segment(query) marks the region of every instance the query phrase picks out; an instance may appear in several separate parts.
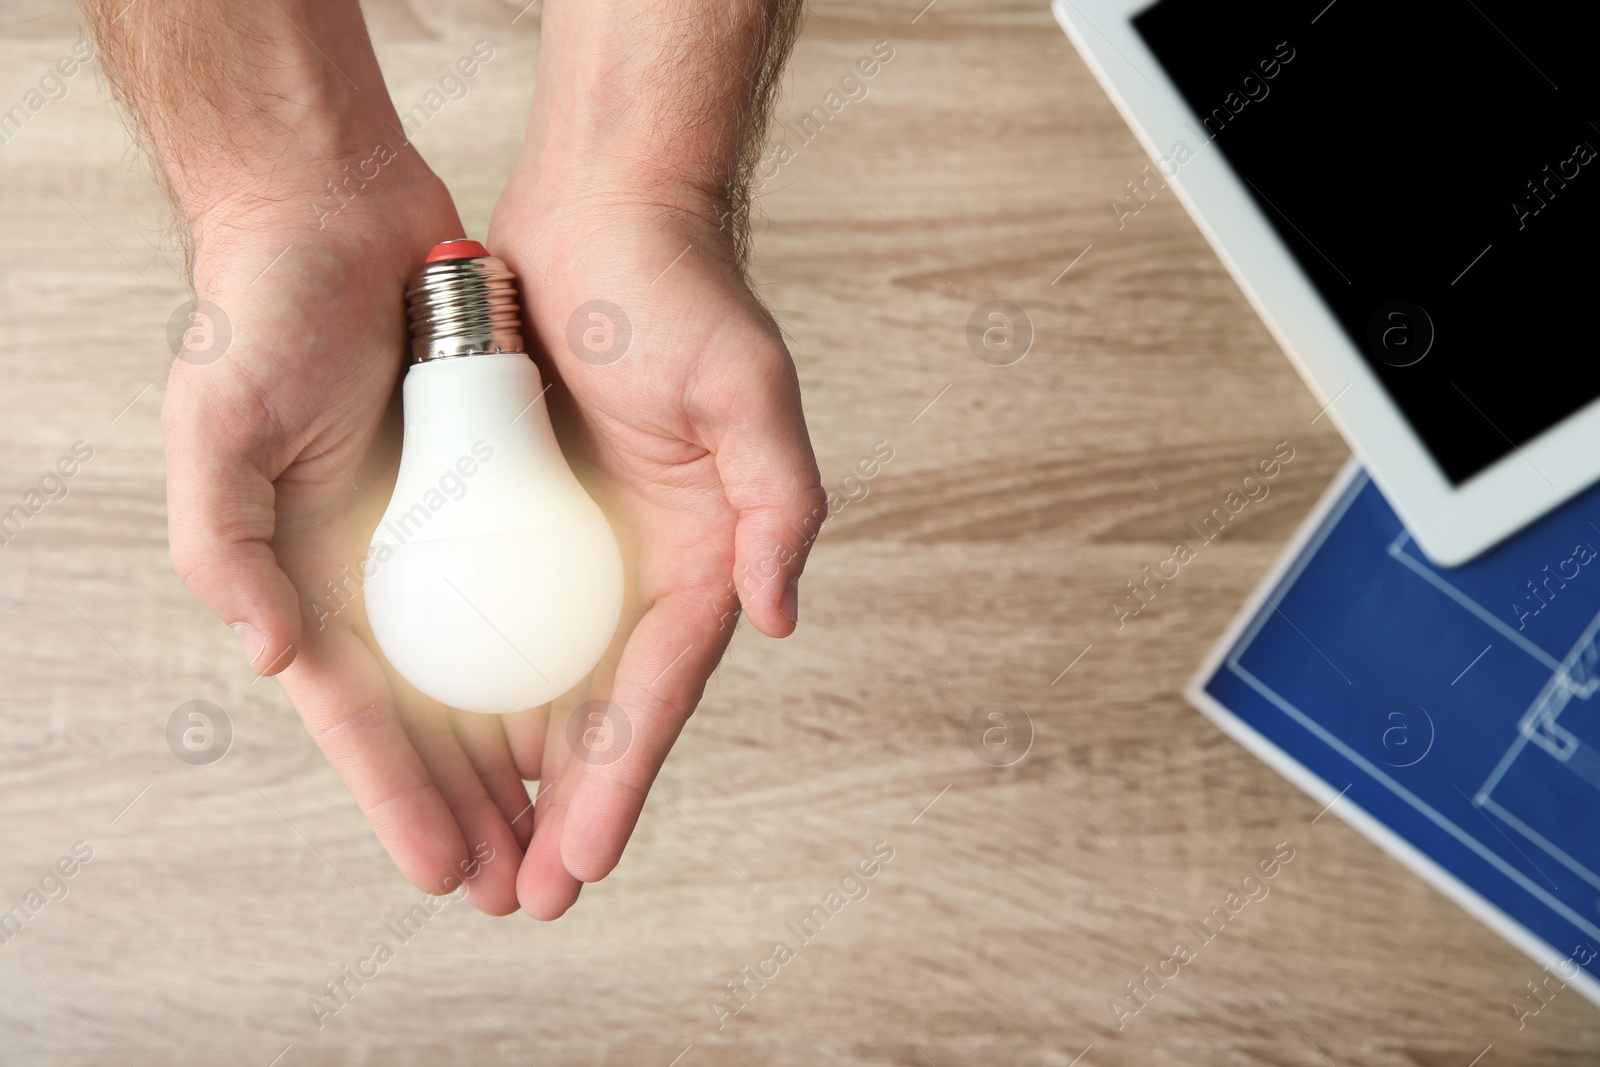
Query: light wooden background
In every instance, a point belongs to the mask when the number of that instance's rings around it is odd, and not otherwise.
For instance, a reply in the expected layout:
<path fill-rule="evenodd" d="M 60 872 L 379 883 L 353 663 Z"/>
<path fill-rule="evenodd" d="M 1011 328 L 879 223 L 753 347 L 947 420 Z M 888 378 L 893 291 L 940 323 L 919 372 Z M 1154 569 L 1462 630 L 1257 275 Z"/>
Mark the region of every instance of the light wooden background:
<path fill-rule="evenodd" d="M 882 39 L 895 58 L 764 190 L 755 277 L 789 333 L 823 472 L 832 486 L 881 439 L 895 458 L 827 530 L 811 559 L 798 636 L 779 643 L 742 630 L 665 770 L 622 867 L 553 926 L 448 908 L 319 1032 L 305 1002 L 414 901 L 274 683 L 252 684 L 230 633 L 190 598 L 167 568 L 159 419 L 167 318 L 185 295 L 160 244 L 163 209 L 89 73 L 0 150 L 1 510 L 81 438 L 95 457 L 0 555 L 0 908 L 10 908 L 79 839 L 95 857 L 0 953 L 0 1064 L 470 1065 L 1062 1065 L 1176 1064 L 1481 1066 L 1594 1063 L 1600 1055 L 1600 1013 L 1567 990 L 1519 1029 L 1511 1004 L 1540 969 L 1336 819 L 1226 738 L 1183 702 L 1181 686 L 1344 458 L 1346 449 L 1179 206 L 1164 194 L 1119 231 L 1107 203 L 1143 161 L 1136 143 L 1040 2 L 833 0 L 813 7 L 779 114 L 797 118 Z M 418 142 L 453 185 L 476 235 L 513 160 L 532 84 L 538 13 L 510 0 L 368 4 L 386 73 L 403 110 L 480 38 L 497 49 L 469 95 L 434 118 Z M 1119 633 L 1107 603 L 1281 440 L 1297 453 L 1271 492 Z M 1285 839 L 1297 857 L 1198 959 L 1119 1032 L 1107 1000 Z M 881 839 L 894 861 L 720 1032 L 706 1003 Z M 0 2 L 0 107 L 20 99 L 77 32 L 64 0 Z M 193 769 L 167 751 L 163 727 L 176 705 L 198 697 L 226 708 L 237 735 L 224 761 Z M 1038 734 L 1026 759 L 1007 769 L 980 764 L 964 741 L 970 711 L 995 698 L 1025 707 Z M 1024 307 L 1038 337 L 1021 363 L 995 369 L 969 353 L 963 329 L 975 306 L 994 298 Z"/>

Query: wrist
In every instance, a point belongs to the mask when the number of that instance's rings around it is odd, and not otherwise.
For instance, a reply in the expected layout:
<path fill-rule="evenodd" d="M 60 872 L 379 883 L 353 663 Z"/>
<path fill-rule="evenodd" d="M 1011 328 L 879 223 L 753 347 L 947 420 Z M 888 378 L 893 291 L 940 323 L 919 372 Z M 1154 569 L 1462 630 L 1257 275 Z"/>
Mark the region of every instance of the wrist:
<path fill-rule="evenodd" d="M 349 284 L 350 271 L 371 278 L 385 278 L 398 291 L 436 242 L 464 233 L 446 186 L 418 160 L 416 172 L 407 172 L 396 158 L 358 188 L 359 170 L 354 167 L 336 195 L 327 191 L 328 178 L 321 169 L 282 178 L 276 185 L 219 200 L 193 221 L 188 249 L 192 283 L 201 297 L 250 289 L 272 292 L 291 278 L 313 276 L 323 280 L 314 286 L 299 286 L 323 299 Z M 254 285 L 270 270 L 273 287 Z"/>
<path fill-rule="evenodd" d="M 220 187 L 205 183 L 191 187 L 183 194 L 189 231 L 196 246 L 202 249 L 244 232 L 266 231 L 335 240 L 343 236 L 396 230 L 415 217 L 436 217 L 441 209 L 454 215 L 449 192 L 412 147 L 398 134 L 376 129 L 355 135 L 350 148 L 341 146 L 301 158 L 278 160 L 276 166 Z M 457 236 L 454 232 L 433 237 L 434 241 Z"/>
<path fill-rule="evenodd" d="M 134 113 L 181 217 L 192 224 L 221 208 L 314 188 L 346 164 L 367 158 L 381 139 L 395 146 L 404 140 L 367 35 L 357 0 L 278 0 L 266 5 L 239 5 L 227 0 L 192 0 L 186 18 L 172 18 L 167 4 L 130 6 L 110 0 L 116 14 L 95 20 L 104 62 L 118 96 Z"/>
<path fill-rule="evenodd" d="M 513 264 L 527 284 L 572 296 L 587 292 L 598 278 L 605 278 L 605 299 L 622 299 L 614 289 L 617 277 L 636 278 L 642 287 L 685 254 L 714 270 L 731 284 L 743 284 L 744 278 L 737 252 L 734 225 L 720 201 L 688 183 L 657 182 L 647 185 L 616 177 L 589 164 L 580 172 L 551 173 L 531 151 L 520 160 L 497 204 L 489 229 L 489 248 Z"/>
<path fill-rule="evenodd" d="M 579 236 L 585 227 L 625 228 L 634 224 L 681 230 L 696 237 L 733 236 L 738 190 L 726 184 L 719 187 L 687 175 L 630 164 L 628 157 L 610 158 L 582 149 L 584 133 L 577 131 L 537 147 L 529 145 L 513 170 L 500 203 L 527 205 L 515 215 Z"/>
<path fill-rule="evenodd" d="M 799 0 L 546 0 L 542 23 L 537 87 L 520 176 L 573 199 L 616 200 L 654 205 L 699 216 L 726 230 L 743 212 L 745 163 L 760 140 L 773 90 L 798 22 Z"/>

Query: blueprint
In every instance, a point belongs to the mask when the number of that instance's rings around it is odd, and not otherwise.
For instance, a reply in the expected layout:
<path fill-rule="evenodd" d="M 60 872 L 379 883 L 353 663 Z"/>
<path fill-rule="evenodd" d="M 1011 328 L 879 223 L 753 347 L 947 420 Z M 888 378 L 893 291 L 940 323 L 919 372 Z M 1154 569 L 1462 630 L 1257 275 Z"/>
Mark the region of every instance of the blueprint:
<path fill-rule="evenodd" d="M 1600 1004 L 1600 714 L 1600 489 L 1591 489 L 1480 558 L 1450 570 L 1427 561 L 1367 474 L 1352 462 L 1339 477 L 1191 685 L 1190 700 L 1232 735 L 1510 940 Z"/>

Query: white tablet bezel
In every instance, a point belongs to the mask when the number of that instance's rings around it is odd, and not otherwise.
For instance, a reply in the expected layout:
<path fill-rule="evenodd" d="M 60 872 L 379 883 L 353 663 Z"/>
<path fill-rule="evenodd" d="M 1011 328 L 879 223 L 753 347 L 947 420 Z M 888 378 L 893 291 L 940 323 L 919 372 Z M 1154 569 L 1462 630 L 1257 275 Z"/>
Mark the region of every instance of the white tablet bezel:
<path fill-rule="evenodd" d="M 1152 4 L 1152 0 L 1053 0 L 1054 14 L 1153 160 L 1168 159 L 1179 141 L 1195 154 L 1174 173 L 1161 172 L 1276 340 L 1324 404 L 1331 418 L 1427 555 L 1442 566 L 1464 563 L 1600 478 L 1600 398 L 1456 487 L 1450 483 L 1343 329 L 1220 151 L 1210 144 L 1203 127 L 1132 25 L 1132 17 Z M 1485 432 L 1496 432 L 1486 417 Z"/>

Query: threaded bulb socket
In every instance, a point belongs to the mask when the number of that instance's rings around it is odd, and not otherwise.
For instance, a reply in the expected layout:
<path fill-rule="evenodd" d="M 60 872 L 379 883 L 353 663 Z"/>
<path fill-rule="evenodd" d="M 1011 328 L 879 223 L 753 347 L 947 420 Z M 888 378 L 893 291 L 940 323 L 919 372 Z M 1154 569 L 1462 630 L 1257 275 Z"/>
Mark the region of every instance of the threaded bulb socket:
<path fill-rule="evenodd" d="M 411 338 L 411 363 L 501 352 L 526 352 L 520 330 L 520 306 L 515 277 L 503 261 L 489 254 L 477 242 L 461 239 L 437 244 L 423 267 L 413 277 L 406 292 Z"/>

